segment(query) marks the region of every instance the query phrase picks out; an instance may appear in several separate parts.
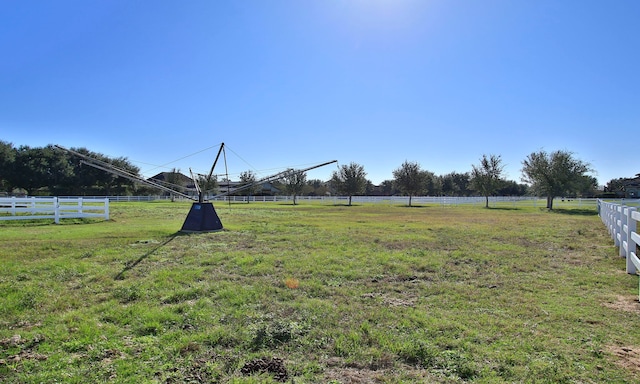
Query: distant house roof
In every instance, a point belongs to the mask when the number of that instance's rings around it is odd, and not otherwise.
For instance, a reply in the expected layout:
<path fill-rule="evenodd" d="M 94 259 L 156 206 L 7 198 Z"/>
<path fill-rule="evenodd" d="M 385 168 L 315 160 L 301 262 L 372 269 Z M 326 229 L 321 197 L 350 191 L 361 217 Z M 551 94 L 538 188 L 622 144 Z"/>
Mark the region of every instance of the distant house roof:
<path fill-rule="evenodd" d="M 624 180 L 623 184 L 626 186 L 631 186 L 635 185 L 636 186 L 640 186 L 640 177 L 635 177 L 637 178 L 632 178 Z"/>
<path fill-rule="evenodd" d="M 157 182 L 162 185 L 173 189 L 176 185 L 186 188 L 189 193 L 195 191 L 195 184 L 191 178 L 181 173 L 175 173 L 175 177 L 173 172 L 162 172 L 155 175 L 148 179 L 148 180 Z"/>
<path fill-rule="evenodd" d="M 260 183 L 256 186 L 255 194 L 260 195 L 272 195 L 281 191 L 276 187 L 269 181 L 264 182 Z M 234 194 L 236 189 L 244 185 L 244 182 L 228 181 L 220 181 L 219 184 L 219 188 L 218 188 L 220 192 L 225 192 L 229 191 L 230 194 Z"/>
<path fill-rule="evenodd" d="M 162 181 L 166 182 L 171 179 L 171 178 L 174 173 L 172 172 L 161 172 L 151 177 L 150 180 L 153 179 L 153 180 Z M 178 181 L 182 184 L 192 183 L 192 179 L 189 177 L 183 174 L 178 172 L 176 175 Z"/>
<path fill-rule="evenodd" d="M 630 198 L 636 198 L 640 197 L 640 177 L 638 177 L 631 179 L 627 179 L 623 182 L 625 193 L 625 197 Z"/>

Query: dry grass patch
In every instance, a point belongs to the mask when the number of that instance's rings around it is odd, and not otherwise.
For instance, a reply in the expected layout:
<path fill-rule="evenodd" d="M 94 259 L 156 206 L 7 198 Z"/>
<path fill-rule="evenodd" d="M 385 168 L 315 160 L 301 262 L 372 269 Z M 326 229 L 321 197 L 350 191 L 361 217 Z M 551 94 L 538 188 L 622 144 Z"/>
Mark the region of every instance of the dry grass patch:
<path fill-rule="evenodd" d="M 606 349 L 609 353 L 613 355 L 615 363 L 620 366 L 637 374 L 640 373 L 640 347 L 626 346 L 608 346 Z"/>
<path fill-rule="evenodd" d="M 625 296 L 619 295 L 611 302 L 607 302 L 603 303 L 604 306 L 611 309 L 619 311 L 628 312 L 640 315 L 640 303 L 637 296 Z"/>

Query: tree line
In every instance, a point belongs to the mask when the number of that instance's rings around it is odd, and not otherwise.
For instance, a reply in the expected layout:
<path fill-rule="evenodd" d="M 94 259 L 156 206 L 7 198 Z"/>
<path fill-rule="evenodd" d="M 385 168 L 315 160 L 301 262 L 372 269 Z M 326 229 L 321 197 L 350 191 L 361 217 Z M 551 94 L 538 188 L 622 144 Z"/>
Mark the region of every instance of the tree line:
<path fill-rule="evenodd" d="M 572 152 L 564 151 L 555 151 L 550 153 L 541 151 L 531 153 L 522 163 L 522 180 L 527 184 L 520 184 L 504 179 L 504 165 L 499 155 L 483 155 L 478 164 L 473 164 L 471 172 L 460 174 L 455 172 L 444 176 L 437 176 L 432 172 L 422 169 L 419 163 L 407 161 L 393 171 L 393 180 L 382 182 L 382 187 L 387 189 L 389 195 L 400 194 L 408 196 L 410 206 L 412 196 L 427 195 L 441 195 L 462 196 L 479 195 L 485 197 L 485 207 L 489 206 L 489 197 L 497 195 L 524 195 L 528 194 L 547 197 L 547 209 L 553 209 L 553 198 L 561 196 L 593 196 L 597 185 L 596 178 L 588 174 L 593 171 L 589 164 L 575 158 Z M 353 163 L 343 166 L 333 174 L 330 182 L 341 194 L 348 195 L 350 205 L 352 195 L 364 194 L 366 190 L 366 182 L 364 169 L 360 164 Z"/>
<path fill-rule="evenodd" d="M 40 147 L 20 146 L 15 148 L 12 144 L 0 141 L 0 190 L 9 195 L 17 191 L 30 195 L 65 195 L 69 196 L 96 195 L 128 195 L 149 191 L 136 185 L 131 181 L 83 164 L 80 158 L 71 155 L 51 145 Z M 114 158 L 90 151 L 85 148 L 79 148 L 74 150 L 85 155 L 98 159 L 137 175 L 141 170 L 130 163 L 127 159 L 122 157 Z"/>
<path fill-rule="evenodd" d="M 471 165 L 471 171 L 463 173 L 453 172 L 440 176 L 422 168 L 418 162 L 406 161 L 393 171 L 393 179 L 386 180 L 376 187 L 367 178 L 364 166 L 354 162 L 340 166 L 327 181 L 315 179 L 307 180 L 305 173 L 290 169 L 286 170 L 283 178 L 275 184 L 284 193 L 295 196 L 337 194 L 349 196 L 349 206 L 353 195 L 407 195 L 411 206 L 411 196 L 429 195 L 434 196 L 485 196 L 487 207 L 490 195 L 513 196 L 534 195 L 547 197 L 547 208 L 552 209 L 554 196 L 591 196 L 595 193 L 596 179 L 588 174 L 592 171 L 590 165 L 576 158 L 573 153 L 566 151 L 544 152 L 532 152 L 522 163 L 522 184 L 504 178 L 504 166 L 500 155 L 483 155 L 477 164 Z M 25 146 L 14 147 L 11 143 L 0 141 L 0 189 L 8 195 L 20 190 L 29 195 L 117 195 L 152 194 L 158 192 L 148 187 L 137 185 L 132 181 L 83 164 L 79 158 L 50 145 L 41 148 Z M 122 157 L 114 158 L 77 147 L 75 151 L 111 164 L 138 176 L 141 170 Z M 240 182 L 248 185 L 256 181 L 256 175 L 251 170 L 240 174 Z M 246 188 L 242 193 L 250 195 L 258 193 L 258 188 Z"/>

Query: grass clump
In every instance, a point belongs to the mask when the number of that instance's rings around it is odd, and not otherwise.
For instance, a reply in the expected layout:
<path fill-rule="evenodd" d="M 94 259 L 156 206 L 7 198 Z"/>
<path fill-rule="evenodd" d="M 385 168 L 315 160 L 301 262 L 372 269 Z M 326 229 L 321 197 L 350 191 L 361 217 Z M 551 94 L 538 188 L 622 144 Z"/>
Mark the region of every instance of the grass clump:
<path fill-rule="evenodd" d="M 640 336 L 634 330 L 640 313 L 637 301 L 637 278 L 624 274 L 624 266 L 596 214 L 590 207 L 552 212 L 530 207 L 470 207 L 362 205 L 351 207 L 318 204 L 282 205 L 274 203 L 216 206 L 226 230 L 216 233 L 178 234 L 189 207 L 186 203 L 113 203 L 111 221 L 54 225 L 0 223 L 0 381 L 10 383 L 65 382 L 276 382 L 286 379 L 301 383 L 332 382 L 631 382 L 640 371 L 632 356 L 640 350 Z"/>

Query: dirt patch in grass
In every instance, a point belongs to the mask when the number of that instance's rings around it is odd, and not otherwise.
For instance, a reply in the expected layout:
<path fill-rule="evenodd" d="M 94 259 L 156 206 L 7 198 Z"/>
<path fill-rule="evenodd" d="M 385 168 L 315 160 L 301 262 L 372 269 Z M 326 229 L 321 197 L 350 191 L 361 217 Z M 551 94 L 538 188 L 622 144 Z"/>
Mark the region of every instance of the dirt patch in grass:
<path fill-rule="evenodd" d="M 336 381 L 345 384 L 368 383 L 378 383 L 384 381 L 383 372 L 369 369 L 347 368 L 332 368 L 326 372 L 325 379 L 328 381 Z"/>
<path fill-rule="evenodd" d="M 640 304 L 637 296 L 622 296 L 618 295 L 613 302 L 609 302 L 602 304 L 606 307 L 611 309 L 640 314 Z"/>
<path fill-rule="evenodd" d="M 6 359 L 0 359 L 0 366 L 9 363 L 16 363 L 25 360 L 46 360 L 48 356 L 33 351 L 38 344 L 44 340 L 44 336 L 37 336 L 32 339 L 27 339 L 23 338 L 18 334 L 8 338 L 0 339 L 0 350 L 10 348 L 19 349 L 18 353 L 11 355 Z"/>
<path fill-rule="evenodd" d="M 272 374 L 275 380 L 281 382 L 286 382 L 288 378 L 288 373 L 286 368 L 282 359 L 269 357 L 265 357 L 263 358 L 254 359 L 244 364 L 241 370 L 241 373 L 246 376 L 256 373 L 261 373 Z"/>
<path fill-rule="evenodd" d="M 626 346 L 608 346 L 607 351 L 611 353 L 615 358 L 616 364 L 626 369 L 636 372 L 640 372 L 640 347 Z"/>
<path fill-rule="evenodd" d="M 373 293 L 366 293 L 360 296 L 365 299 L 372 299 L 381 298 L 384 304 L 389 307 L 415 307 L 418 297 L 414 295 L 406 295 L 406 297 L 394 297 L 387 294 L 381 293 L 371 292 Z"/>
<path fill-rule="evenodd" d="M 324 375 L 324 382 L 332 382 L 343 384 L 361 384 L 384 383 L 393 382 L 397 379 L 398 369 L 389 368 L 381 369 L 375 369 L 368 367 L 359 367 L 329 366 Z M 406 366 L 404 366 L 399 369 L 403 373 L 404 379 L 413 382 L 433 382 L 433 378 L 426 371 Z M 331 360 L 327 363 L 331 366 Z"/>

